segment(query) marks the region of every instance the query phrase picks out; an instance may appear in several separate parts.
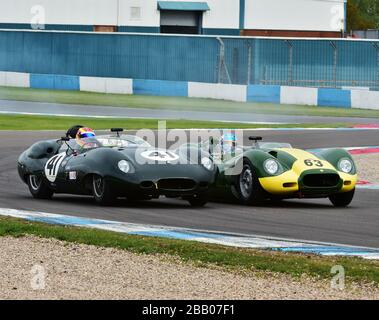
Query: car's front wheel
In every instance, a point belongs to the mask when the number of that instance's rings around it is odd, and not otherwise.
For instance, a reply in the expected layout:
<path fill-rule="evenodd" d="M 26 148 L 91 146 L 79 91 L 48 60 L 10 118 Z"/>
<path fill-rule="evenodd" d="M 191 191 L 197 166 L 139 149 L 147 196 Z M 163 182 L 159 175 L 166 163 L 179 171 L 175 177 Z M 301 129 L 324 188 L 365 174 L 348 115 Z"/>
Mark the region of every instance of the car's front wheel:
<path fill-rule="evenodd" d="M 29 175 L 27 178 L 27 182 L 30 192 L 34 198 L 39 199 L 51 199 L 54 193 L 44 181 L 42 176 L 38 175 Z"/>
<path fill-rule="evenodd" d="M 348 192 L 335 194 L 334 194 L 329 197 L 329 199 L 335 207 L 347 207 L 352 201 L 355 193 L 355 189 L 352 190 Z"/>
<path fill-rule="evenodd" d="M 109 205 L 113 204 L 116 198 L 112 192 L 110 185 L 108 181 L 102 177 L 98 175 L 94 175 L 93 178 L 92 185 L 93 195 L 96 202 L 101 205 Z"/>
<path fill-rule="evenodd" d="M 235 178 L 234 186 L 236 190 L 237 195 L 241 203 L 247 205 L 255 205 L 261 203 L 263 200 L 263 193 L 262 188 L 259 181 L 254 168 L 251 162 L 246 158 L 243 162 L 242 170 L 240 174 Z"/>

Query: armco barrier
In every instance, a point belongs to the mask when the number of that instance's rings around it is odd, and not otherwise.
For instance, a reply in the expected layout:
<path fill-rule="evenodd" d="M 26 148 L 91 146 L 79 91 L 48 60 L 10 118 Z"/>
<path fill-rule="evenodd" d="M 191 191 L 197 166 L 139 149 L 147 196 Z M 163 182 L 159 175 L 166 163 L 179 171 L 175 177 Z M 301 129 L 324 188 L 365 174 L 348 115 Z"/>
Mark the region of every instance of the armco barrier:
<path fill-rule="evenodd" d="M 57 75 L 34 74 L 30 74 L 30 88 L 46 89 L 67 90 L 80 90 L 80 86 L 79 77 L 75 76 Z"/>
<path fill-rule="evenodd" d="M 352 108 L 369 109 L 379 110 L 379 92 L 375 91 L 357 90 L 352 90 L 351 93 L 351 104 Z"/>
<path fill-rule="evenodd" d="M 318 89 L 316 88 L 296 87 L 282 86 L 280 96 L 280 103 L 283 104 L 307 105 L 313 106 L 317 105 L 318 95 Z"/>
<path fill-rule="evenodd" d="M 26 87 L 26 88 L 30 87 L 30 75 L 26 73 L 8 72 L 0 72 L 0 86 L 19 87 Z"/>
<path fill-rule="evenodd" d="M 276 103 L 280 103 L 281 96 L 280 98 L 281 87 L 279 86 L 267 85 L 249 85 L 247 88 L 247 101 L 250 102 L 257 102 Z"/>
<path fill-rule="evenodd" d="M 0 72 L 0 86 L 21 87 L 66 90 L 76 90 L 93 92 L 123 94 L 190 97 L 237 101 L 242 102 L 261 102 L 281 104 L 292 104 L 318 106 L 369 109 L 379 110 L 379 92 L 364 90 L 347 90 L 319 88 L 255 85 L 244 86 L 244 85 L 221 84 L 154 80 L 141 80 L 116 78 L 82 77 L 59 75 L 48 75 L 6 72 Z"/>
<path fill-rule="evenodd" d="M 351 108 L 351 90 L 329 89 L 320 88 L 319 90 L 318 88 L 318 98 L 317 105 L 320 106 L 332 107 Z"/>
<path fill-rule="evenodd" d="M 189 82 L 188 85 L 188 96 L 196 98 L 207 98 L 214 99 L 235 101 L 242 102 L 246 102 L 247 96 L 247 87 L 242 85 L 238 85 L 218 84 L 209 83 Z"/>
<path fill-rule="evenodd" d="M 133 94 L 133 79 L 107 78 L 85 77 L 80 77 L 80 91 L 97 92 L 103 93 L 122 94 Z"/>
<path fill-rule="evenodd" d="M 188 82 L 171 81 L 151 80 L 133 80 L 133 93 L 136 94 L 144 95 L 167 96 L 177 96 L 188 97 Z"/>

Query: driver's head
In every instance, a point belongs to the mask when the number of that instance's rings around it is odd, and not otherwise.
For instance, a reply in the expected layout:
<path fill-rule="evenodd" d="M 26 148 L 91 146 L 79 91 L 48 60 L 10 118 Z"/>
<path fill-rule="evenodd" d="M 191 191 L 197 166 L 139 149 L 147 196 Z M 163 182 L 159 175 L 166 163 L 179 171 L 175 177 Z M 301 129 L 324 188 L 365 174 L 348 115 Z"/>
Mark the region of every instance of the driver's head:
<path fill-rule="evenodd" d="M 234 151 L 236 147 L 236 137 L 234 134 L 228 133 L 229 134 L 224 134 L 221 138 L 221 144 L 222 152 L 225 153 L 229 153 Z"/>
<path fill-rule="evenodd" d="M 73 126 L 69 129 L 68 129 L 66 133 L 66 137 L 70 138 L 71 139 L 76 139 L 77 134 L 79 129 L 86 127 L 82 125 L 75 125 Z"/>
<path fill-rule="evenodd" d="M 96 136 L 94 131 L 90 128 L 86 127 L 82 127 L 77 130 L 76 137 L 76 142 L 82 147 L 83 147 L 89 143 L 91 144 L 92 139 L 95 144 L 96 140 Z"/>

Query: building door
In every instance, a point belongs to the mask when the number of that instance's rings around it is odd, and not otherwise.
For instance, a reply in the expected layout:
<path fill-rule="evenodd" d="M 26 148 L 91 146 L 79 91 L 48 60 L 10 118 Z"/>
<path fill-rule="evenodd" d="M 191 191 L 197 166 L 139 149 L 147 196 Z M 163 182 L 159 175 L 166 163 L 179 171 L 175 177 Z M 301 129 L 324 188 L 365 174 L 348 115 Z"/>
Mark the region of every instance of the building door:
<path fill-rule="evenodd" d="M 201 34 L 202 26 L 202 11 L 186 11 L 164 10 L 160 10 L 160 33 L 192 34 Z"/>

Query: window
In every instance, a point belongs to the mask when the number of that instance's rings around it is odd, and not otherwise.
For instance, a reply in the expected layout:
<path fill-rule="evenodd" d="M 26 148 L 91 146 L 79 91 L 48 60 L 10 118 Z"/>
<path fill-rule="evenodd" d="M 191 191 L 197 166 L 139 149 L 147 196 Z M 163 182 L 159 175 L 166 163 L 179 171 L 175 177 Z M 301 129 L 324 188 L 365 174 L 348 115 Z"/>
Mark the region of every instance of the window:
<path fill-rule="evenodd" d="M 130 7 L 130 20 L 136 21 L 137 20 L 141 20 L 141 7 Z"/>

